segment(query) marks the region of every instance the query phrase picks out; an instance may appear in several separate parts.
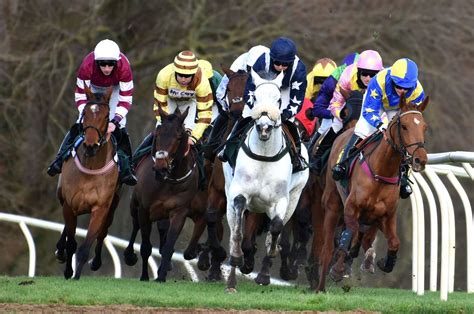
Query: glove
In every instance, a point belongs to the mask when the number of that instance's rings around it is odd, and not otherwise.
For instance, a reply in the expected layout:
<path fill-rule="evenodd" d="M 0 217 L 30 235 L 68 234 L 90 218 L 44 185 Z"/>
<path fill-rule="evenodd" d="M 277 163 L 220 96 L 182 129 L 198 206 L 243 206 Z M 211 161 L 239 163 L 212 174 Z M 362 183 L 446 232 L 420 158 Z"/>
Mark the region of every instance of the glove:
<path fill-rule="evenodd" d="M 380 122 L 379 123 L 377 126 L 377 129 L 381 132 L 385 131 L 386 129 L 386 125 L 384 123 Z"/>
<path fill-rule="evenodd" d="M 291 117 L 291 113 L 289 111 L 285 110 L 281 115 L 281 119 L 283 123 L 284 122 L 290 119 Z"/>
<path fill-rule="evenodd" d="M 306 117 L 311 121 L 314 120 L 315 117 L 313 113 L 313 108 L 307 108 L 305 112 Z"/>

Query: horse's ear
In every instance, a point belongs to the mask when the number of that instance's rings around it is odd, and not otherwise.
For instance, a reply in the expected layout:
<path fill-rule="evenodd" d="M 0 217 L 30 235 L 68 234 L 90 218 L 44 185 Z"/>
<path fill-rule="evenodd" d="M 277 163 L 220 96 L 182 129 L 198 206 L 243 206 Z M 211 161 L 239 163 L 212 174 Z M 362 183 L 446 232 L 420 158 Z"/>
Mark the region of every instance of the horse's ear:
<path fill-rule="evenodd" d="M 407 108 L 405 92 L 403 91 L 401 94 L 399 103 L 399 107 L 403 113 L 404 112 L 405 112 Z"/>
<path fill-rule="evenodd" d="M 104 102 L 108 104 L 109 104 L 109 101 L 111 97 L 113 91 L 113 87 L 111 86 L 109 86 L 106 91 L 104 97 Z"/>
<path fill-rule="evenodd" d="M 423 101 L 417 108 L 420 112 L 423 112 L 425 110 L 429 103 L 429 96 L 427 96 Z"/>
<path fill-rule="evenodd" d="M 183 123 L 187 116 L 190 108 L 190 106 L 188 106 L 181 115 L 180 120 L 181 118 L 181 124 Z"/>
<path fill-rule="evenodd" d="M 87 97 L 87 99 L 91 99 L 93 98 L 93 94 L 91 90 L 84 80 L 83 79 L 84 90 Z"/>
<path fill-rule="evenodd" d="M 253 81 L 255 86 L 261 85 L 260 84 L 265 82 L 253 69 L 252 67 L 251 72 L 252 79 Z"/>
<path fill-rule="evenodd" d="M 284 73 L 282 70 L 280 73 L 273 81 L 275 83 L 280 87 L 282 86 L 282 82 L 284 77 Z"/>
<path fill-rule="evenodd" d="M 230 77 L 236 73 L 234 72 L 230 69 L 230 68 L 222 66 L 221 67 L 222 71 L 228 76 L 226 77 Z"/>

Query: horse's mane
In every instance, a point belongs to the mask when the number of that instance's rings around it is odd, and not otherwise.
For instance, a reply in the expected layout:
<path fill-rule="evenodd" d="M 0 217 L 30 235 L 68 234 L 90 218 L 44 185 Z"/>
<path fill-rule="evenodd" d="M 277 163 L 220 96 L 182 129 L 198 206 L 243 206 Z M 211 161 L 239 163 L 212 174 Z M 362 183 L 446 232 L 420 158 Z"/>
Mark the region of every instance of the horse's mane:
<path fill-rule="evenodd" d="M 268 80 L 270 81 L 273 80 L 277 77 L 279 73 L 276 73 L 272 71 L 268 71 L 262 70 L 256 73 L 263 79 Z"/>
<path fill-rule="evenodd" d="M 256 120 L 257 119 L 261 117 L 263 113 L 267 113 L 268 117 L 272 120 L 276 122 L 280 116 L 280 112 L 279 108 L 275 107 L 274 105 L 268 104 L 261 104 L 263 105 L 255 106 L 252 110 L 252 114 L 251 112 L 252 119 Z"/>

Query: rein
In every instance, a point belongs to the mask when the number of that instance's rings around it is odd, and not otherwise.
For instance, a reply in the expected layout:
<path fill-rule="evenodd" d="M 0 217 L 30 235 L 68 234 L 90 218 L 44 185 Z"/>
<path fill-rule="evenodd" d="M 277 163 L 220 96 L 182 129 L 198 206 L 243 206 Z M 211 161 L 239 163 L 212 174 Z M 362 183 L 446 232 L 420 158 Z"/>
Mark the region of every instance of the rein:
<path fill-rule="evenodd" d="M 273 156 L 267 156 L 255 154 L 255 153 L 251 151 L 250 147 L 247 145 L 245 141 L 244 141 L 241 146 L 246 155 L 255 160 L 267 162 L 275 162 L 279 160 L 289 152 L 289 146 L 284 144 L 282 146 L 277 154 Z"/>

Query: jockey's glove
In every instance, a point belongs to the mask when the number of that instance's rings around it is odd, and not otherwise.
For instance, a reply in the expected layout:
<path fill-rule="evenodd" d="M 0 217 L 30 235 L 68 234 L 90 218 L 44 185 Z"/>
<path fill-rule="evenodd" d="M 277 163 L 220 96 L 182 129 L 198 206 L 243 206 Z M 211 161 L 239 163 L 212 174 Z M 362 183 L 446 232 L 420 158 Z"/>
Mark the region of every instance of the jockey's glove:
<path fill-rule="evenodd" d="M 284 110 L 282 114 L 281 113 L 281 118 L 282 122 L 284 122 L 288 120 L 292 117 L 291 113 L 287 110 Z"/>
<path fill-rule="evenodd" d="M 308 119 L 312 121 L 312 119 L 313 121 L 315 117 L 313 113 L 313 108 L 307 108 L 305 112 L 305 114 Z"/>
<path fill-rule="evenodd" d="M 112 122 L 116 127 L 116 129 L 120 129 L 120 122 L 118 117 L 114 117 L 110 122 Z"/>

